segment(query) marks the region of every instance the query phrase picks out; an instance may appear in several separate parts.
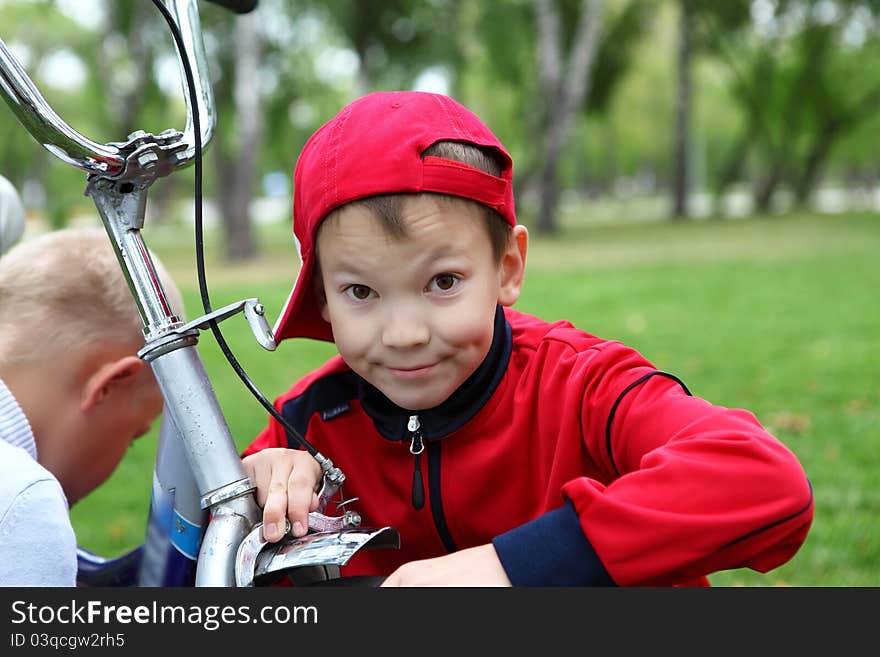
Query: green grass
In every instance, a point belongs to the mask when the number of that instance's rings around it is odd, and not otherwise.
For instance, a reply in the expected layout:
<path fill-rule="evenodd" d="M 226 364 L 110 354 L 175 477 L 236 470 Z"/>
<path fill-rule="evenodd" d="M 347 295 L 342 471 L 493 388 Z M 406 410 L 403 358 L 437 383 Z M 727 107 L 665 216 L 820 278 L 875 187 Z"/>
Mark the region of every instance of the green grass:
<path fill-rule="evenodd" d="M 812 482 L 816 501 L 815 521 L 805 544 L 792 560 L 765 576 L 743 569 L 711 576 L 714 585 L 876 586 L 880 581 L 880 308 L 880 218 L 871 215 L 831 217 L 807 216 L 690 222 L 676 224 L 566 225 L 563 235 L 550 239 L 532 236 L 524 292 L 516 307 L 551 320 L 564 318 L 599 336 L 618 339 L 640 350 L 660 368 L 678 374 L 696 394 L 722 405 L 749 409 L 799 456 Z M 71 510 L 80 544 L 110 557 L 143 542 L 156 442 L 155 432 L 137 443 L 108 483 Z M 259 264 L 241 268 L 220 263 L 214 249 L 208 253 L 208 279 L 214 308 L 244 297 L 260 296 L 273 321 L 286 297 L 297 265 L 288 226 L 261 226 L 260 238 L 264 253 Z M 242 316 L 224 322 L 223 333 L 254 382 L 271 399 L 334 352 L 332 346 L 305 340 L 284 342 L 275 353 L 264 352 L 254 341 Z M 245 446 L 266 423 L 266 414 L 227 365 L 208 332 L 201 339 L 200 350 L 239 448 Z M 147 226 L 146 240 L 174 273 L 184 292 L 189 317 L 199 315 L 201 306 L 191 260 L 191 239 L 180 228 Z"/>

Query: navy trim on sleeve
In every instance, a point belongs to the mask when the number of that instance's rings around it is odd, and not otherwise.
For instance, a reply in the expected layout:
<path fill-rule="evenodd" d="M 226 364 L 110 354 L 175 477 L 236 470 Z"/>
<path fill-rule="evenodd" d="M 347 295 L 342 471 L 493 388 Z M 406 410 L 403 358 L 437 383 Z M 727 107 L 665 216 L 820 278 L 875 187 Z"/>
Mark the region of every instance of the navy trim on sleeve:
<path fill-rule="evenodd" d="M 613 581 L 581 529 L 579 518 L 571 502 L 567 501 L 564 505 L 512 530 L 495 537 L 492 541 L 503 567 L 514 586 L 533 586 L 538 587 L 561 586 L 615 586 Z"/>
<path fill-rule="evenodd" d="M 620 394 L 613 404 L 608 417 L 606 425 L 606 448 L 610 462 L 617 476 L 621 475 L 614 458 L 612 447 L 611 428 L 618 406 L 626 395 L 633 389 L 654 376 L 662 376 L 677 382 L 687 396 L 692 396 L 691 392 L 683 382 L 683 381 L 673 374 L 667 372 L 656 370 L 645 375 L 628 385 Z"/>

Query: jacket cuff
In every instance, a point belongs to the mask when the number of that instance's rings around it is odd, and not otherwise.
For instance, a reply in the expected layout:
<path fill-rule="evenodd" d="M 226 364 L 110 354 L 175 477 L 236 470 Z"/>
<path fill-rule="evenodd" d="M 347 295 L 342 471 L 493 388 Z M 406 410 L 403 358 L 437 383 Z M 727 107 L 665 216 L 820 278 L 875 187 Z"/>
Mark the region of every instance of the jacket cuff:
<path fill-rule="evenodd" d="M 512 530 L 495 537 L 492 541 L 504 569 L 513 586 L 615 586 L 613 581 L 581 528 L 579 518 L 571 502 L 567 500 L 564 505 Z"/>

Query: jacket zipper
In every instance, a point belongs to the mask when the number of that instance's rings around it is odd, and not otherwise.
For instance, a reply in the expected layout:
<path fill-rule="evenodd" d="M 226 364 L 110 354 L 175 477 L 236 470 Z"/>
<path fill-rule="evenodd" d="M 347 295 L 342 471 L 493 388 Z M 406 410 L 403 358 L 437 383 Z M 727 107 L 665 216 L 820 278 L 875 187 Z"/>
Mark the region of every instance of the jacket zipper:
<path fill-rule="evenodd" d="M 414 470 L 411 495 L 413 507 L 417 510 L 421 510 L 424 506 L 425 499 L 424 486 L 421 470 L 421 453 L 425 450 L 424 442 L 420 427 L 420 422 L 417 415 L 410 415 L 407 427 L 411 435 L 411 440 L 409 450 L 414 457 Z"/>
<path fill-rule="evenodd" d="M 440 486 L 440 442 L 427 443 L 428 453 L 428 480 L 431 496 L 431 511 L 435 526 L 442 541 L 448 552 L 455 552 L 457 548 L 452 538 L 443 513 Z M 421 454 L 426 448 L 426 441 L 423 435 L 418 415 L 409 416 L 407 427 L 410 434 L 410 452 L 414 457 L 414 470 L 412 488 L 412 504 L 416 510 L 420 510 L 424 507 L 425 499 L 425 493 L 420 460 Z"/>

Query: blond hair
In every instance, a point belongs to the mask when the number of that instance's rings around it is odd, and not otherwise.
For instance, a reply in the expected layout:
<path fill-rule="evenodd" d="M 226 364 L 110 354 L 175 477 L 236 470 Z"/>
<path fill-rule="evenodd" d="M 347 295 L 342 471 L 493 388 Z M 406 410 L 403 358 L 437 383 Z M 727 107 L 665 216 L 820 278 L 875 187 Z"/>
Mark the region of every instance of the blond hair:
<path fill-rule="evenodd" d="M 56 230 L 18 244 L 0 258 L 0 362 L 27 361 L 53 353 L 64 354 L 90 344 L 107 341 L 133 345 L 138 348 L 144 344 L 143 323 L 109 237 L 103 228 L 87 227 Z M 171 307 L 181 318 L 184 314 L 181 294 L 159 259 L 153 254 L 152 259 Z"/>

